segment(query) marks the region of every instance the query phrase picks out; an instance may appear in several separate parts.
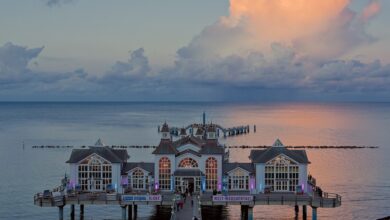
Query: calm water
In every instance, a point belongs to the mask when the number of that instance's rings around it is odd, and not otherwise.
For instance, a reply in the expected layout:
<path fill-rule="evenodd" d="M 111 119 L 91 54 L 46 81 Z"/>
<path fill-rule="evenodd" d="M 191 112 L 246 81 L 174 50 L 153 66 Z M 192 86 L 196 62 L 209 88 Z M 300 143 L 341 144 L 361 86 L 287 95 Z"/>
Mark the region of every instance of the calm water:
<path fill-rule="evenodd" d="M 227 127 L 236 125 L 257 124 L 257 132 L 226 139 L 227 144 L 270 145 L 278 137 L 287 145 L 378 145 L 379 149 L 333 150 L 307 150 L 311 163 L 309 172 L 314 176 L 325 191 L 339 193 L 343 198 L 342 208 L 318 210 L 319 219 L 373 219 L 390 215 L 390 103 L 328 103 L 324 104 L 312 103 L 261 103 L 257 104 L 199 103 L 0 103 L 0 219 L 56 219 L 58 214 L 56 208 L 42 208 L 33 206 L 33 194 L 57 185 L 64 174 L 68 172 L 68 167 L 65 163 L 70 154 L 70 150 L 62 149 L 31 149 L 31 145 L 92 145 L 100 136 L 106 144 L 115 145 L 154 145 L 158 143 L 157 125 L 167 121 L 170 125 L 182 126 L 196 121 L 200 122 L 202 112 L 207 111 L 208 119 Z M 293 207 L 281 206 L 255 206 L 255 219 L 293 219 L 294 214 Z M 119 219 L 121 215 L 119 206 L 108 207 L 86 206 L 86 219 Z M 240 214 L 239 206 L 233 206 L 214 214 L 221 219 L 238 219 Z M 132 161 L 140 160 L 147 161 L 154 160 L 149 150 L 128 150 Z M 158 219 L 154 207 L 139 207 L 139 214 L 142 219 Z M 231 153 L 231 161 L 248 161 L 249 150 L 236 150 Z M 68 217 L 69 207 L 65 207 L 65 213 Z M 21 149 L 23 140 L 27 149 Z M 311 216 L 311 208 L 307 213 Z"/>

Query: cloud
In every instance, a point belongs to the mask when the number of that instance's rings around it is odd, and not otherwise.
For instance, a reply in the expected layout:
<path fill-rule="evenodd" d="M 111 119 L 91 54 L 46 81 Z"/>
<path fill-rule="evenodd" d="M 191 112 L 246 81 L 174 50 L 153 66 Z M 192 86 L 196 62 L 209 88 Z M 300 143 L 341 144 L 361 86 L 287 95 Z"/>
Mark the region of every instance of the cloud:
<path fill-rule="evenodd" d="M 389 81 L 390 75 L 389 66 L 377 61 L 366 63 L 356 60 L 344 60 L 343 55 L 347 54 L 360 46 L 372 43 L 376 39 L 365 31 L 366 25 L 380 10 L 379 1 L 372 0 L 360 13 L 349 8 L 350 0 L 313 1 L 309 0 L 260 0 L 256 1 L 246 0 L 230 0 L 230 15 L 222 17 L 215 23 L 207 27 L 188 44 L 177 51 L 177 58 L 174 66 L 166 71 L 174 77 L 195 82 L 199 84 L 205 83 L 213 85 L 227 85 L 231 88 L 242 88 L 246 87 L 272 90 L 279 89 L 308 90 L 320 93 L 324 91 L 349 92 L 369 90 L 384 91 L 390 90 L 386 85 Z"/>
<path fill-rule="evenodd" d="M 349 8 L 350 0 L 329 0 L 325 1 L 303 0 L 230 0 L 230 15 L 221 18 L 213 24 L 206 27 L 185 46 L 177 50 L 177 57 L 173 64 L 157 72 L 152 68 L 143 48 L 130 51 L 128 61 L 117 61 L 101 76 L 96 76 L 92 73 L 87 73 L 82 69 L 64 73 L 35 72 L 27 67 L 42 52 L 43 47 L 30 49 L 8 43 L 0 48 L 0 94 L 6 90 L 22 94 L 22 87 L 26 88 L 26 93 L 45 92 L 59 96 L 67 95 L 76 99 L 133 100 L 225 100 L 234 99 L 241 100 L 281 98 L 285 100 L 292 99 L 312 98 L 317 99 L 329 95 L 335 99 L 360 97 L 364 94 L 371 94 L 364 99 L 380 96 L 390 100 L 390 66 L 378 60 L 370 62 L 344 58 L 344 56 L 360 46 L 374 42 L 375 38 L 366 31 L 367 24 L 381 11 L 380 1 L 371 0 L 362 11 L 355 11 Z M 43 98 L 47 94 L 39 93 Z"/>
<path fill-rule="evenodd" d="M 71 3 L 72 2 L 76 0 L 47 0 L 46 3 L 46 5 L 50 7 L 59 6 L 63 4 Z"/>
<path fill-rule="evenodd" d="M 34 48 L 30 49 L 26 47 L 15 45 L 11 43 L 7 43 L 0 47 L 0 89 L 4 90 L 11 89 L 26 89 L 27 94 L 33 90 L 44 90 L 54 86 L 58 89 L 58 85 L 65 80 L 84 79 L 88 76 L 82 69 L 76 70 L 72 72 L 60 73 L 36 72 L 31 70 L 28 66 L 33 60 L 37 58 L 44 48 L 45 47 Z"/>
<path fill-rule="evenodd" d="M 361 18 L 365 23 L 374 17 L 380 12 L 381 8 L 381 6 L 379 0 L 370 0 L 369 4 L 365 7 L 363 11 L 362 10 Z"/>

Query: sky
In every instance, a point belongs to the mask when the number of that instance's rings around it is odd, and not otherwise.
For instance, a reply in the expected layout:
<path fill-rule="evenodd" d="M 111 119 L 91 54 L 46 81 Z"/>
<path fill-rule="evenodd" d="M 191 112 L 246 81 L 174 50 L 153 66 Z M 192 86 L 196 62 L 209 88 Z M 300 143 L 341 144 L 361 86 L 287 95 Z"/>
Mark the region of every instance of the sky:
<path fill-rule="evenodd" d="M 142 0 L 26 0 L 22 1 L 0 0 L 0 101 L 296 101 L 390 101 L 390 28 L 388 28 L 390 0 L 230 0 L 196 1 L 176 0 L 158 1 Z"/>

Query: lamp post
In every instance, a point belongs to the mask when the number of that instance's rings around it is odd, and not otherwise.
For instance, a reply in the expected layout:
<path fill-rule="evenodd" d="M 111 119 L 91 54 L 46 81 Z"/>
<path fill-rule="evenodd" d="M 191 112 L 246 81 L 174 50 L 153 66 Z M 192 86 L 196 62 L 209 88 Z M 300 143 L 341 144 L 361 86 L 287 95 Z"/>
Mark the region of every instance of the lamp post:
<path fill-rule="evenodd" d="M 173 194 L 173 199 L 172 206 L 171 210 L 172 208 L 171 214 L 171 218 L 169 219 L 174 220 L 175 220 L 175 214 L 176 200 L 176 194 Z"/>

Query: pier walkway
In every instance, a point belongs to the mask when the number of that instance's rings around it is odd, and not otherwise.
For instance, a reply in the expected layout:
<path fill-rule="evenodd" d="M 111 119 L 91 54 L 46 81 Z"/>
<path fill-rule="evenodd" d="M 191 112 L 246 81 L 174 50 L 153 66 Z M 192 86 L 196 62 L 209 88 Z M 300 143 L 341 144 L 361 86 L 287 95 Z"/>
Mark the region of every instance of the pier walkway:
<path fill-rule="evenodd" d="M 191 196 L 193 197 L 188 197 L 185 202 L 183 208 L 178 211 L 176 210 L 172 216 L 171 220 L 191 220 L 194 216 L 198 219 L 200 220 L 201 218 L 200 208 L 199 203 L 198 196 L 196 195 Z M 192 199 L 192 204 L 191 202 Z"/>

